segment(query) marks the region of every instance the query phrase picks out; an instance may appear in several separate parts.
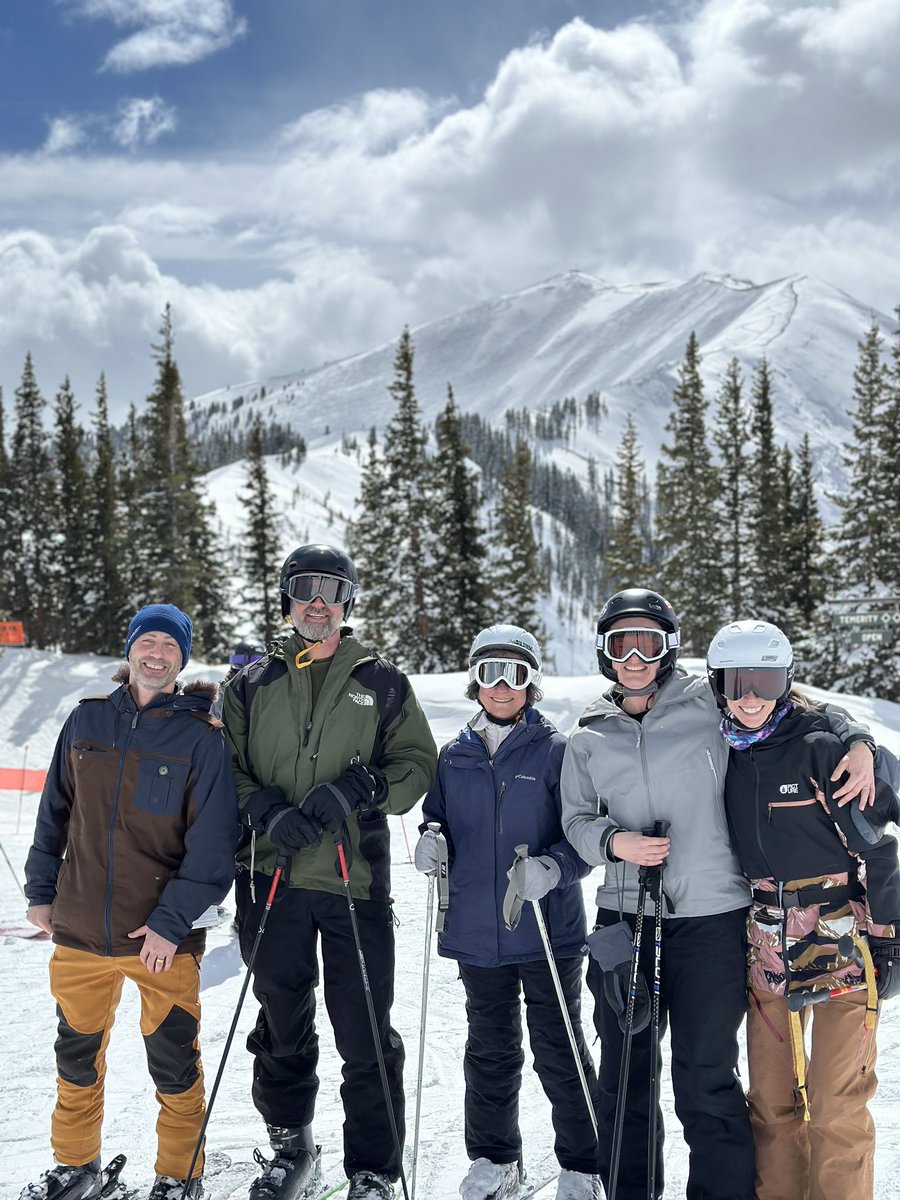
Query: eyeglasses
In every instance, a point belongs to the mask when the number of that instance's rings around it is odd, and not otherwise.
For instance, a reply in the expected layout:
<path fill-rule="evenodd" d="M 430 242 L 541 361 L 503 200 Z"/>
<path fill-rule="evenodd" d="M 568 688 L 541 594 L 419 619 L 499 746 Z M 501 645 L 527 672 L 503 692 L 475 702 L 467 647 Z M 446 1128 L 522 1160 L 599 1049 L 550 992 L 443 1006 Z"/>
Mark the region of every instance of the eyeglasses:
<path fill-rule="evenodd" d="M 535 677 L 535 671 L 531 664 L 520 660 L 508 659 L 483 658 L 476 661 L 470 668 L 470 681 L 477 682 L 481 687 L 492 688 L 504 681 L 510 689 L 518 691 L 526 689 Z"/>
<path fill-rule="evenodd" d="M 351 581 L 341 577 L 321 574 L 302 574 L 290 577 L 284 584 L 282 590 L 292 600 L 301 604 L 307 604 L 320 597 L 326 605 L 345 604 L 354 594 L 356 587 Z"/>
<path fill-rule="evenodd" d="M 658 628 L 636 627 L 621 627 L 598 635 L 596 645 L 612 662 L 625 662 L 633 653 L 646 663 L 659 661 L 669 650 L 679 646 L 678 633 L 668 633 Z"/>
<path fill-rule="evenodd" d="M 788 690 L 788 670 L 784 667 L 749 668 L 744 667 L 716 668 L 711 672 L 714 690 L 727 700 L 736 701 L 751 692 L 760 700 L 773 701 L 780 699 Z"/>

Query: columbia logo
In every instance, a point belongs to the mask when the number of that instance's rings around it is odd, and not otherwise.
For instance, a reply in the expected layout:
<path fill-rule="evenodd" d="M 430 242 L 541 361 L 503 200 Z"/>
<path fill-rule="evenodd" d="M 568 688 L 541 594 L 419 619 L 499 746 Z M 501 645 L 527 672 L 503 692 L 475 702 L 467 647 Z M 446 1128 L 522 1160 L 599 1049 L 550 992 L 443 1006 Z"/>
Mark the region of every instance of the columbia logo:
<path fill-rule="evenodd" d="M 795 794 L 799 794 L 799 785 L 795 783 L 781 785 L 779 790 L 782 795 Z"/>
<path fill-rule="evenodd" d="M 536 777 L 529 775 L 521 774 L 517 774 L 514 778 L 518 780 L 536 781 Z"/>
<path fill-rule="evenodd" d="M 349 697 L 352 701 L 361 706 L 366 707 L 374 706 L 374 699 L 371 695 L 359 693 L 348 693 Z"/>

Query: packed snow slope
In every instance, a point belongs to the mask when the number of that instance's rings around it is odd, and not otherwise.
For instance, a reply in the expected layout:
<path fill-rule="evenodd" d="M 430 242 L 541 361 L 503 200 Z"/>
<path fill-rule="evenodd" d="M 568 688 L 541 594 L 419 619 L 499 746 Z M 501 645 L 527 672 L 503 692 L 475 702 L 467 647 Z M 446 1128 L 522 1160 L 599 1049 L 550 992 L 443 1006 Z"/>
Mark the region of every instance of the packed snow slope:
<path fill-rule="evenodd" d="M 0 1004 L 5 1017 L 0 1045 L 0 1200 L 14 1200 L 25 1182 L 35 1179 L 52 1163 L 47 1139 L 54 1096 L 55 1012 L 46 982 L 51 943 L 0 933 Z M 417 1196 L 431 1200 L 452 1200 L 468 1165 L 463 1142 L 462 1058 L 465 1038 L 464 995 L 453 963 L 437 958 L 433 945 L 426 1031 Z M 111 690 L 114 660 L 7 649 L 0 657 L 0 766 L 47 767 L 62 721 L 81 696 Z M 126 987 L 108 1052 L 104 1156 L 127 1153 L 126 1183 L 145 1196 L 153 1177 L 156 1107 L 139 1031 L 136 989 Z M 267 1147 L 264 1127 L 250 1100 L 251 1064 L 243 1045 L 255 1019 L 256 1003 L 248 994 L 208 1130 L 208 1200 L 244 1197 L 254 1173 L 253 1147 Z M 396 995 L 393 1019 L 407 1046 L 408 1154 L 412 1143 L 427 887 L 409 861 L 419 819 L 418 807 L 401 820 L 393 817 L 393 893 L 398 917 Z M 209 1089 L 217 1071 L 244 977 L 230 922 L 211 930 L 202 970 L 202 1042 Z M 894 1198 L 900 1170 L 900 1000 L 886 1007 L 879 1032 L 879 1093 L 872 1107 L 879 1130 L 875 1193 L 878 1200 Z M 23 928 L 22 866 L 30 843 L 38 797 L 0 792 L 0 840 L 9 861 L 0 862 L 0 930 Z M 315 1126 L 328 1182 L 342 1180 L 340 1069 L 320 995 L 321 1081 Z M 528 1060 L 520 1104 L 526 1166 L 534 1179 L 544 1180 L 554 1169 L 549 1108 Z M 463 675 L 413 677 L 413 681 L 439 745 L 451 738 L 471 714 L 472 705 L 463 699 Z M 546 677 L 542 711 L 564 731 L 569 731 L 584 708 L 601 690 L 602 680 L 595 675 Z M 684 1196 L 688 1160 L 665 1071 L 662 1097 L 666 1119 L 666 1197 Z M 877 739 L 900 753 L 900 707 L 886 701 L 833 696 L 870 725 Z M 222 678 L 226 668 L 191 662 L 182 678 Z M 597 877 L 596 871 L 583 883 L 590 916 Z M 591 998 L 585 990 L 583 1020 L 592 1043 Z M 553 1200 L 553 1185 L 539 1194 Z"/>
<path fill-rule="evenodd" d="M 761 284 L 717 275 L 700 275 L 686 281 L 615 286 L 575 270 L 532 286 L 413 329 L 416 393 L 429 425 L 445 403 L 450 383 L 462 412 L 476 414 L 500 428 L 507 408 L 541 411 L 570 396 L 582 403 L 590 391 L 600 393 L 609 411 L 597 429 L 583 425 L 567 444 L 536 442 L 536 449 L 585 476 L 589 457 L 602 469 L 612 464 L 627 414 L 633 414 L 649 465 L 655 464 L 662 441 L 678 367 L 691 331 L 696 333 L 703 358 L 702 371 L 712 398 L 730 359 L 737 356 L 747 376 L 764 355 L 773 367 L 777 434 L 794 448 L 808 431 L 826 489 L 839 484 L 839 450 L 850 426 L 847 415 L 858 342 L 874 315 L 885 332 L 893 327 L 890 319 L 817 278 L 794 276 Z M 308 439 L 330 432 L 365 435 L 373 424 L 381 434 L 394 409 L 388 391 L 396 345 L 391 342 L 359 355 L 294 375 L 230 385 L 192 400 L 191 411 L 199 437 L 207 420 L 212 427 L 247 427 L 255 415 L 294 428 Z"/>

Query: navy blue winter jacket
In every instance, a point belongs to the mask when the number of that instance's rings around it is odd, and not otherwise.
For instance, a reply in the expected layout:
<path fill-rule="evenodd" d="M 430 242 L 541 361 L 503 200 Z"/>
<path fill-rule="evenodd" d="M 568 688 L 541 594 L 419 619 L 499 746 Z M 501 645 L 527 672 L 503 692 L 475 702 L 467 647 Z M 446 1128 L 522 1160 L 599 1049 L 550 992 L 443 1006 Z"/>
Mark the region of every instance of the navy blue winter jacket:
<path fill-rule="evenodd" d="M 176 944 L 180 953 L 202 952 L 206 933 L 191 926 L 206 908 L 223 900 L 233 881 L 233 857 L 239 831 L 236 796 L 220 722 L 209 715 L 216 685 L 195 684 L 176 694 L 159 695 L 139 710 L 125 683 L 110 695 L 85 698 L 71 714 L 60 734 L 39 807 L 33 843 L 26 862 L 26 894 L 31 904 L 52 904 L 53 938 L 58 944 L 100 955 L 138 955 L 144 941 L 126 936 L 143 925 Z M 127 668 L 115 677 L 127 681 Z"/>
<path fill-rule="evenodd" d="M 491 762 L 484 740 L 468 726 L 440 751 L 436 782 L 423 802 L 423 820 L 439 822 L 449 844 L 449 907 L 443 932 L 438 937 L 439 954 L 473 966 L 488 967 L 543 959 L 544 951 L 531 903 L 525 904 L 517 929 L 508 931 L 503 921 L 502 906 L 508 884 L 507 871 L 515 860 L 515 846 L 526 842 L 530 855 L 551 854 L 561 869 L 560 883 L 541 902 L 555 958 L 578 957 L 583 953 L 586 935 L 585 914 L 580 881 L 591 870 L 562 836 L 559 779 L 566 740 L 536 709 L 528 708 L 524 719 L 504 739 Z"/>

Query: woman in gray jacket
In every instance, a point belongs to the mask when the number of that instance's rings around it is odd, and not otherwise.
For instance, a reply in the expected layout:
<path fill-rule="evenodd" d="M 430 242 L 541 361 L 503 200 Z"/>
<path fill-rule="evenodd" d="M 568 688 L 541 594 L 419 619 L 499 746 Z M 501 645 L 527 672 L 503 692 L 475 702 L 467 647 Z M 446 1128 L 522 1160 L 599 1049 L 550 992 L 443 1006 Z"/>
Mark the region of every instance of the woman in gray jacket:
<path fill-rule="evenodd" d="M 615 686 L 586 710 L 567 746 L 561 780 L 563 829 L 584 861 L 607 868 L 597 894 L 597 928 L 614 925 L 624 918 L 633 929 L 637 905 L 639 868 L 664 866 L 660 1037 L 671 1026 L 672 1079 L 676 1109 L 690 1152 L 687 1200 L 752 1200 L 754 1192 L 753 1144 L 743 1091 L 737 1076 L 738 1031 L 746 1011 L 745 921 L 750 896 L 729 842 L 722 794 L 727 756 L 718 728 L 718 713 L 706 681 L 677 667 L 678 621 L 672 606 L 656 592 L 634 588 L 613 595 L 597 620 L 599 669 Z M 647 1028 L 633 1035 L 616 1200 L 647 1200 L 651 1052 L 650 1032 Z M 623 1043 L 619 1006 L 609 1004 L 599 964 L 591 959 L 587 979 L 595 1000 L 594 1022 L 601 1041 L 599 1078 L 600 1176 L 609 1192 L 611 1145 Z M 829 713 L 829 722 L 845 743 L 864 742 L 840 763 L 834 777 L 852 771 L 841 793 L 849 798 L 863 786 L 874 789 L 872 758 L 862 726 L 851 726 L 840 710 Z M 656 1107 L 656 1193 L 663 1194 L 663 1115 Z M 642 938 L 640 961 L 644 976 L 652 977 L 653 937 Z M 667 837 L 650 837 L 640 832 L 660 819 L 670 823 Z M 654 912 L 652 901 L 645 908 L 648 919 Z"/>

